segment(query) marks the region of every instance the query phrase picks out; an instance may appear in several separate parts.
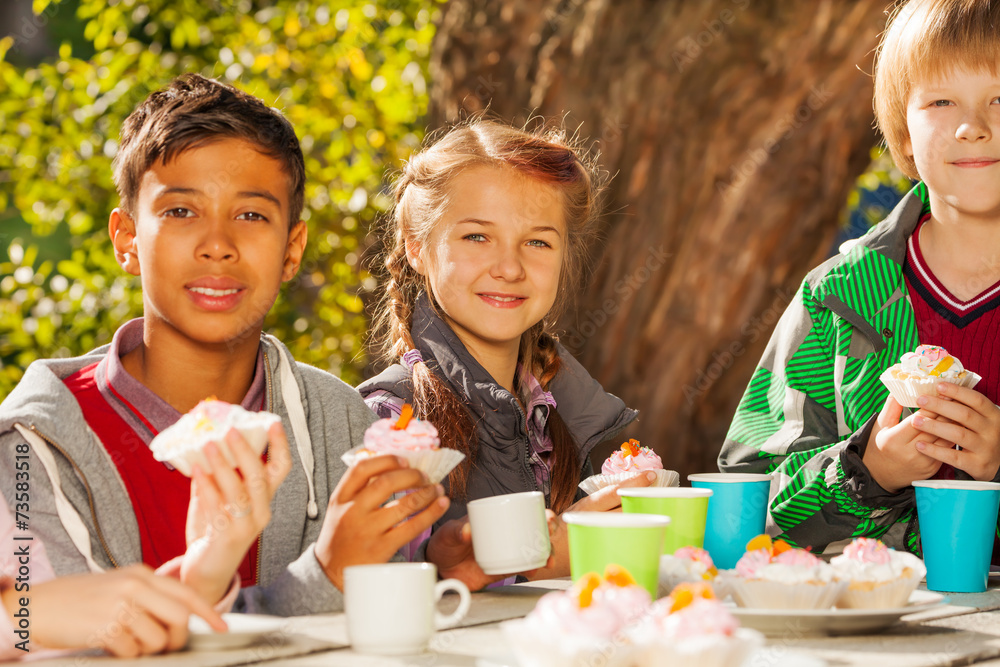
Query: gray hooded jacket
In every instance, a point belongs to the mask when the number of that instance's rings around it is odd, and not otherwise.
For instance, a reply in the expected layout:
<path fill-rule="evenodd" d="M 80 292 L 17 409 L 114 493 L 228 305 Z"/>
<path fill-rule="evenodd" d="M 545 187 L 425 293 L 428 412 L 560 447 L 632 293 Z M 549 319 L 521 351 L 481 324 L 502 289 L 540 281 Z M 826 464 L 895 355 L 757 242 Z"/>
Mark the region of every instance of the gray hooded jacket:
<path fill-rule="evenodd" d="M 463 397 L 477 426 L 478 444 L 476 465 L 470 472 L 467 500 L 505 494 L 539 490 L 529 462 L 529 442 L 524 411 L 516 398 L 494 380 L 422 296 L 414 311 L 411 336 L 422 357 L 434 372 L 444 378 L 458 395 Z M 559 413 L 578 445 L 578 460 L 582 479 L 592 473 L 589 455 L 595 446 L 614 437 L 637 417 L 637 411 L 626 407 L 621 399 L 609 393 L 560 345 L 561 369 L 549 386 Z M 357 387 L 363 397 L 381 389 L 408 401 L 412 400 L 412 373 L 405 365 L 396 364 Z M 466 515 L 465 503 L 454 501 L 439 523 Z"/>
<path fill-rule="evenodd" d="M 107 347 L 73 359 L 37 361 L 29 366 L 22 381 L 0 406 L 0 488 L 12 510 L 16 505 L 16 450 L 29 451 L 29 524 L 32 533 L 44 542 L 56 576 L 118 567 L 142 562 L 138 527 L 127 491 L 111 458 L 87 424 L 73 395 L 62 380 L 85 366 L 99 361 Z M 346 469 L 339 455 L 362 441 L 365 429 L 376 418 L 351 387 L 326 372 L 294 362 L 289 351 L 276 339 L 265 334 L 261 339 L 266 365 L 266 410 L 279 415 L 288 434 L 293 468 L 272 501 L 272 520 L 262 533 L 257 586 L 243 588 L 234 610 L 287 616 L 342 610 L 342 595 L 325 575 L 314 554 L 314 544 L 319 534 L 330 495 Z"/>

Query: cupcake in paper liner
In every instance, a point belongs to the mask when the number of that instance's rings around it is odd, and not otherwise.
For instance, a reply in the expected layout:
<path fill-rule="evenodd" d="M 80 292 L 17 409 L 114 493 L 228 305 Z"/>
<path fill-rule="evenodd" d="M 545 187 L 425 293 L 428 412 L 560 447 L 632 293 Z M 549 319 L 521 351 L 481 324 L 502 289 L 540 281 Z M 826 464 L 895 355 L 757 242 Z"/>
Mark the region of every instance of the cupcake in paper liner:
<path fill-rule="evenodd" d="M 804 549 L 797 549 L 780 540 L 773 542 L 768 535 L 760 535 L 747 544 L 747 551 L 737 563 L 735 571 L 730 571 L 724 579 L 730 593 L 740 607 L 767 609 L 827 609 L 833 607 L 847 586 L 846 582 L 839 580 L 832 566 Z"/>
<path fill-rule="evenodd" d="M 677 549 L 673 555 L 668 554 L 662 555 L 660 560 L 658 592 L 660 596 L 668 595 L 677 585 L 686 583 L 707 582 L 712 584 L 716 594 L 720 598 L 725 598 L 724 594 L 714 585 L 718 572 L 708 552 L 701 548 L 688 546 Z"/>
<path fill-rule="evenodd" d="M 226 435 L 232 428 L 238 432 L 257 456 L 262 454 L 268 442 L 268 431 L 273 424 L 282 422 L 279 416 L 266 412 L 250 412 L 239 406 L 210 397 L 199 403 L 175 423 L 155 436 L 149 447 L 155 460 L 168 463 L 186 476 L 190 477 L 194 464 L 206 471 L 211 469 L 202 449 L 210 442 L 216 442 L 221 454 L 230 465 L 235 466 L 236 462 L 225 440 Z"/>
<path fill-rule="evenodd" d="M 844 549 L 843 554 L 833 558 L 830 563 L 839 578 L 847 582 L 847 587 L 837 602 L 837 606 L 843 608 L 874 609 L 887 609 L 903 607 L 926 573 L 926 568 L 922 560 L 913 554 L 897 551 L 887 547 L 879 540 L 861 537 L 856 539 Z"/>
<path fill-rule="evenodd" d="M 381 455 L 390 454 L 406 459 L 411 467 L 424 473 L 432 484 L 439 483 L 465 458 L 464 454 L 454 449 L 441 447 L 437 430 L 430 422 L 414 419 L 412 408 L 408 403 L 403 405 L 399 419 L 381 419 L 373 423 L 365 432 L 363 444 L 344 453 L 341 458 L 349 467 L 366 458 Z"/>
<path fill-rule="evenodd" d="M 584 574 L 569 590 L 545 594 L 525 618 L 502 623 L 499 627 L 522 667 L 588 667 L 597 664 L 613 667 L 633 666 L 637 649 L 624 631 L 647 613 L 651 602 L 650 593 L 636 584 L 627 571 L 616 565 L 608 565 L 603 578 L 595 573 Z"/>
<path fill-rule="evenodd" d="M 889 390 L 893 398 L 903 407 L 918 408 L 917 400 L 921 395 L 938 396 L 936 386 L 941 382 L 948 382 L 972 389 L 982 379 L 979 375 L 964 368 L 958 359 L 939 346 L 919 345 L 914 352 L 908 352 L 903 355 L 899 363 L 892 366 L 881 374 L 880 379 Z"/>
<path fill-rule="evenodd" d="M 649 486 L 661 487 L 679 486 L 680 478 L 677 472 L 664 469 L 660 457 L 650 448 L 641 446 L 638 440 L 630 439 L 611 455 L 603 464 L 601 474 L 591 476 L 580 482 L 579 487 L 588 495 L 608 486 L 620 483 L 632 478 L 638 473 L 652 471 L 658 476 Z"/>
<path fill-rule="evenodd" d="M 629 633 L 634 643 L 639 647 L 635 664 L 639 667 L 735 667 L 743 664 L 752 653 L 764 645 L 764 635 L 754 630 L 741 628 L 739 622 L 714 594 L 711 586 L 703 582 L 680 584 L 669 596 L 654 603 L 647 614 Z"/>

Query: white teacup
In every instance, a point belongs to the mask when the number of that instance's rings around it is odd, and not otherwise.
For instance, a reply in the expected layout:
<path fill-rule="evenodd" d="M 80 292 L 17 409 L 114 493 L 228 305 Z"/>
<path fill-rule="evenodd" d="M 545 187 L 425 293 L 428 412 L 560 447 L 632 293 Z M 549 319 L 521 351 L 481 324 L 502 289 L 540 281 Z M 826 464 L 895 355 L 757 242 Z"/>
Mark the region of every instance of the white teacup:
<path fill-rule="evenodd" d="M 344 569 L 344 596 L 348 632 L 353 649 L 358 652 L 386 655 L 400 655 L 421 653 L 427 649 L 429 641 L 436 629 L 448 628 L 458 623 L 467 614 L 471 600 L 468 588 L 458 579 L 449 579 L 438 582 L 436 566 L 430 563 L 388 563 L 382 564 L 349 566 Z M 450 615 L 445 616 L 436 610 L 437 603 L 448 590 L 457 592 L 460 597 L 459 607 Z"/>
<path fill-rule="evenodd" d="M 548 528 L 546 520 L 544 494 L 534 491 L 481 498 L 468 503 L 467 509 L 471 527 L 473 548 L 476 561 L 487 575 L 513 574 L 542 567 L 546 564 L 551 551 Z"/>

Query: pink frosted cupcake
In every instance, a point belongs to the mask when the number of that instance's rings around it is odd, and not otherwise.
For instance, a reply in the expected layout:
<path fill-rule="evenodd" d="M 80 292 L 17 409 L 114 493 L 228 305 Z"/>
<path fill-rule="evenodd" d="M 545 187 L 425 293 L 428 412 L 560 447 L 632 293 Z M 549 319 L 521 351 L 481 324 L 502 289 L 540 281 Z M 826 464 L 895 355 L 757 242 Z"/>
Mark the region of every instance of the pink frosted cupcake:
<path fill-rule="evenodd" d="M 760 535 L 747 544 L 747 551 L 737 563 L 735 573 L 725 578 L 729 591 L 739 606 L 753 608 L 776 609 L 824 609 L 832 607 L 846 587 L 846 582 L 839 581 L 832 566 L 804 549 L 793 548 L 782 540 L 773 542 L 768 535 Z"/>
<path fill-rule="evenodd" d="M 917 400 L 920 395 L 937 396 L 936 385 L 941 382 L 948 382 L 972 389 L 981 379 L 979 375 L 964 368 L 958 359 L 939 346 L 919 345 L 914 352 L 905 353 L 899 362 L 882 373 L 880 379 L 900 405 L 912 408 L 918 408 Z"/>
<path fill-rule="evenodd" d="M 716 578 L 718 572 L 708 552 L 701 548 L 688 546 L 676 550 L 674 554 L 661 556 L 659 572 L 659 595 L 667 595 L 677 586 L 683 583 L 706 582 L 712 583 Z"/>
<path fill-rule="evenodd" d="M 738 621 L 716 597 L 708 583 L 680 584 L 669 596 L 654 603 L 647 615 L 631 634 L 633 642 L 641 648 L 635 663 L 638 667 L 725 667 L 742 664 L 750 654 L 764 644 L 764 637 L 759 632 L 741 628 Z"/>
<path fill-rule="evenodd" d="M 926 572 L 923 561 L 915 555 L 888 548 L 879 540 L 862 537 L 856 539 L 844 549 L 843 554 L 832 559 L 831 564 L 839 578 L 848 582 L 847 588 L 837 602 L 837 607 L 874 609 L 883 608 L 898 608 L 904 606 Z"/>
<path fill-rule="evenodd" d="M 679 474 L 674 471 L 664 470 L 661 458 L 650 448 L 641 446 L 638 440 L 630 439 L 611 455 L 602 466 L 601 474 L 591 476 L 580 482 L 579 487 L 589 495 L 602 488 L 634 477 L 637 473 L 651 471 L 656 472 L 657 480 L 649 485 L 662 487 L 679 486 Z"/>
<path fill-rule="evenodd" d="M 185 475 L 190 476 L 195 463 L 203 470 L 211 470 L 202 449 L 210 442 L 216 442 L 220 452 L 230 465 L 236 465 L 225 439 L 226 434 L 232 429 L 237 430 L 257 456 L 262 454 L 268 442 L 267 432 L 272 425 L 281 421 L 279 416 L 266 412 L 250 412 L 239 406 L 210 397 L 199 403 L 175 423 L 158 434 L 149 445 L 155 460 L 166 462 Z"/>
<path fill-rule="evenodd" d="M 522 619 L 501 623 L 501 631 L 523 667 L 581 667 L 585 665 L 598 664 L 614 667 L 634 664 L 635 648 L 626 636 L 625 630 L 648 612 L 651 601 L 649 593 L 636 584 L 628 572 L 616 565 L 608 565 L 603 578 L 594 573 L 585 574 L 567 591 L 549 593 L 541 598 L 532 612 Z"/>
<path fill-rule="evenodd" d="M 342 459 L 348 466 L 352 466 L 360 460 L 379 455 L 390 454 L 404 458 L 409 462 L 410 466 L 423 472 L 431 483 L 438 483 L 457 465 L 466 457 L 455 449 L 441 447 L 437 430 L 431 423 L 414 418 L 412 408 L 409 404 L 404 404 L 399 419 L 381 419 L 375 422 L 366 430 L 362 446 L 356 447 L 343 454 Z"/>

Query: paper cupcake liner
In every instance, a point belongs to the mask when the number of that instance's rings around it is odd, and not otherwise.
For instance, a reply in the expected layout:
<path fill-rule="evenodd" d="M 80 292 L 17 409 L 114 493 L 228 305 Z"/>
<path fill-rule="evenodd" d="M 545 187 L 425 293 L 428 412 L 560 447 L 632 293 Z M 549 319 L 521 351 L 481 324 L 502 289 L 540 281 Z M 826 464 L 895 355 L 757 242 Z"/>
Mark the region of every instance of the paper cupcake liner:
<path fill-rule="evenodd" d="M 707 636 L 695 639 L 687 639 L 671 642 L 659 640 L 644 647 L 634 664 L 638 667 L 738 667 L 744 664 L 751 654 L 764 646 L 765 638 L 760 632 L 746 628 L 740 628 L 730 637 Z"/>
<path fill-rule="evenodd" d="M 211 469 L 203 450 L 205 445 L 212 441 L 216 442 L 220 453 L 230 466 L 235 466 L 236 462 L 224 437 L 220 438 L 216 436 L 196 438 L 182 450 L 167 459 L 161 459 L 157 454 L 157 448 L 155 442 L 150 444 L 156 460 L 164 460 L 184 475 L 190 477 L 192 472 L 193 466 L 197 464 L 204 472 Z M 268 430 L 273 423 L 280 422 L 280 418 L 269 413 L 258 413 L 259 418 L 253 419 L 254 423 L 244 426 L 236 425 L 235 428 L 243 438 L 256 456 L 261 456 L 268 443 Z"/>
<path fill-rule="evenodd" d="M 623 482 L 634 477 L 637 472 L 627 473 L 592 475 L 579 483 L 579 487 L 588 495 L 608 486 Z M 657 480 L 650 484 L 651 487 L 678 487 L 680 483 L 679 472 L 668 470 L 658 469 L 651 471 L 657 473 Z"/>
<path fill-rule="evenodd" d="M 936 386 L 941 382 L 949 382 L 963 387 L 974 388 L 982 378 L 976 373 L 966 370 L 965 376 L 960 379 L 953 379 L 938 377 L 919 378 L 912 376 L 902 380 L 894 377 L 891 368 L 885 371 L 880 375 L 880 379 L 887 388 L 894 399 L 902 406 L 912 408 L 918 408 L 917 398 L 922 395 L 933 396 L 938 396 Z"/>
<path fill-rule="evenodd" d="M 499 628 L 518 661 L 519 667 L 591 667 L 595 665 L 603 665 L 607 667 L 629 667 L 635 664 L 637 649 L 622 636 L 603 640 L 584 635 L 569 640 L 564 635 L 556 638 L 523 619 L 502 622 Z"/>
<path fill-rule="evenodd" d="M 725 579 L 730 592 L 739 607 L 762 609 L 831 609 L 847 587 L 847 582 L 841 581 L 793 584 L 788 584 L 775 581 L 752 580 L 734 577 Z"/>
<path fill-rule="evenodd" d="M 837 608 L 864 609 L 892 609 L 904 607 L 910 596 L 917 587 L 921 577 L 915 574 L 914 576 L 883 582 L 850 582 L 836 603 Z"/>
<path fill-rule="evenodd" d="M 430 483 L 435 484 L 440 482 L 465 458 L 464 454 L 454 449 L 444 447 L 434 450 L 403 450 L 374 453 L 362 446 L 358 446 L 344 453 L 341 458 L 349 468 L 364 459 L 379 455 L 389 454 L 403 458 L 407 460 L 411 468 L 419 470 L 426 475 Z"/>

